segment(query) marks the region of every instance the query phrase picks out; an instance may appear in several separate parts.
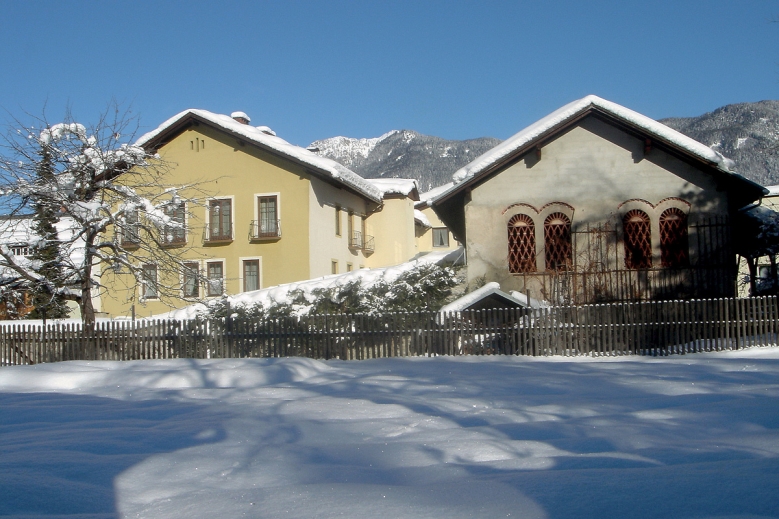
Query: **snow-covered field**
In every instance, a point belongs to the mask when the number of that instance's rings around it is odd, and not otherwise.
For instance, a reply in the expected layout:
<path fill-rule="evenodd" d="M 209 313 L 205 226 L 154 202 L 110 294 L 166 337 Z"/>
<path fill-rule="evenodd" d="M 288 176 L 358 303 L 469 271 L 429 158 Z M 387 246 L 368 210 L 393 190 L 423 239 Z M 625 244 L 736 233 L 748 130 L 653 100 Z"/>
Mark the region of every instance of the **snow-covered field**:
<path fill-rule="evenodd" d="M 269 359 L 202 361 L 75 362 L 0 369 L 0 517 L 236 518 L 243 517 L 356 518 L 739 518 L 779 517 L 779 348 L 755 348 L 750 350 L 659 358 L 627 357 L 613 359 L 484 357 L 386 359 L 348 362 L 301 359 Z"/>

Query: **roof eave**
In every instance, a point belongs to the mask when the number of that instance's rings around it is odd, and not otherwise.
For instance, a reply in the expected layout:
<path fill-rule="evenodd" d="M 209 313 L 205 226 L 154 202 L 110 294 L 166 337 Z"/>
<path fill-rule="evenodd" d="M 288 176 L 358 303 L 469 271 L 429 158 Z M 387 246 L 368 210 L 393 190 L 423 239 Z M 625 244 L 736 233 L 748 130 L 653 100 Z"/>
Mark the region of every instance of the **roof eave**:
<path fill-rule="evenodd" d="M 227 133 L 240 141 L 250 144 L 272 155 L 286 159 L 302 167 L 330 184 L 347 190 L 376 203 L 381 203 L 382 197 L 375 197 L 344 182 L 339 182 L 327 171 L 302 161 L 296 157 L 282 153 L 275 149 L 262 143 L 251 140 L 229 128 L 222 127 L 203 117 L 193 112 L 186 112 L 181 118 L 141 145 L 147 150 L 151 149 L 156 150 L 171 140 L 165 138 L 174 135 L 189 127 L 193 119 L 200 124 L 204 124 L 223 132 Z"/>

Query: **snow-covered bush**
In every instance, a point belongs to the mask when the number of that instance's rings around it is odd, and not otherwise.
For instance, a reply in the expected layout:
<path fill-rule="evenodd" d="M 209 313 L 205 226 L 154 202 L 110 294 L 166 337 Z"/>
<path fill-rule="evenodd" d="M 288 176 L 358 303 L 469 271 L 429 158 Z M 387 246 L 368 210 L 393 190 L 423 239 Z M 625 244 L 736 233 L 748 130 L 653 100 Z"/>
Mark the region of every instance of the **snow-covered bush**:
<path fill-rule="evenodd" d="M 359 280 L 327 288 L 317 288 L 308 293 L 301 290 L 292 291 L 283 302 L 247 305 L 234 305 L 226 298 L 211 304 L 198 316 L 200 320 L 244 322 L 255 322 L 270 318 L 331 314 L 363 314 L 375 316 L 393 312 L 411 312 L 437 310 L 441 307 L 458 281 L 455 270 L 451 267 L 438 265 L 431 263 L 422 263 L 404 272 L 393 281 L 380 280 L 374 283 L 365 285 Z"/>

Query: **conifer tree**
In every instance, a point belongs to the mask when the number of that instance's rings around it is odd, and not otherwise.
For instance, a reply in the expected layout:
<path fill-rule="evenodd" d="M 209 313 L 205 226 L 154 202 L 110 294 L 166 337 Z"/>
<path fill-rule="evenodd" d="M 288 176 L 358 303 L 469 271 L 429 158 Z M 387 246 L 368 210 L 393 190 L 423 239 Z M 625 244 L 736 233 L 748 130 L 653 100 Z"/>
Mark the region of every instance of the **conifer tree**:
<path fill-rule="evenodd" d="M 32 226 L 33 235 L 38 238 L 31 251 L 31 262 L 33 270 L 40 276 L 39 281 L 30 286 L 30 293 L 33 310 L 27 317 L 32 318 L 53 319 L 69 317 L 69 310 L 64 299 L 58 290 L 64 286 L 62 272 L 60 243 L 56 227 L 58 220 L 58 208 L 42 200 L 34 200 L 32 204 L 35 211 Z M 54 185 L 56 181 L 49 144 L 42 143 L 39 153 L 40 157 L 36 172 L 40 181 L 45 184 Z"/>

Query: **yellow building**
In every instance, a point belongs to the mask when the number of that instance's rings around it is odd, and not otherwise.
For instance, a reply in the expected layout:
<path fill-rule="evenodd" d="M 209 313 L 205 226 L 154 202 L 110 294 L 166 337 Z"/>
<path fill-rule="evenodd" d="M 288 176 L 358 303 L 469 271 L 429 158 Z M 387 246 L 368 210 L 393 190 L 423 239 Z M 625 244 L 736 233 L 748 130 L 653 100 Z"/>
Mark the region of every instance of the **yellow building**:
<path fill-rule="evenodd" d="M 447 227 L 433 210 L 430 203 L 431 200 L 451 187 L 453 183 L 449 183 L 433 189 L 420 195 L 420 200 L 415 203 L 415 219 L 416 223 L 415 228 L 415 236 L 416 246 L 418 253 L 422 253 L 434 251 L 453 250 L 460 247 L 460 243 L 455 240 Z"/>
<path fill-rule="evenodd" d="M 240 111 L 228 116 L 194 109 L 181 112 L 138 140 L 138 145 L 156 151 L 171 170 L 166 176 L 166 185 L 179 187 L 175 195 L 189 201 L 173 206 L 169 216 L 184 227 L 162 235 L 162 247 L 179 250 L 183 266 L 177 276 L 160 274 L 155 263 L 143 264 L 145 284 L 137 288 L 128 273 L 105 268 L 100 307 L 107 316 L 154 315 L 201 300 L 359 269 L 403 263 L 415 255 L 413 202 L 418 199 L 417 188 L 400 190 L 381 182 L 370 182 L 336 162 L 284 141 L 267 127 L 251 127 L 249 117 Z M 177 297 L 162 297 L 158 289 L 162 285 L 179 287 Z M 131 247 L 133 235 L 116 237 Z"/>

